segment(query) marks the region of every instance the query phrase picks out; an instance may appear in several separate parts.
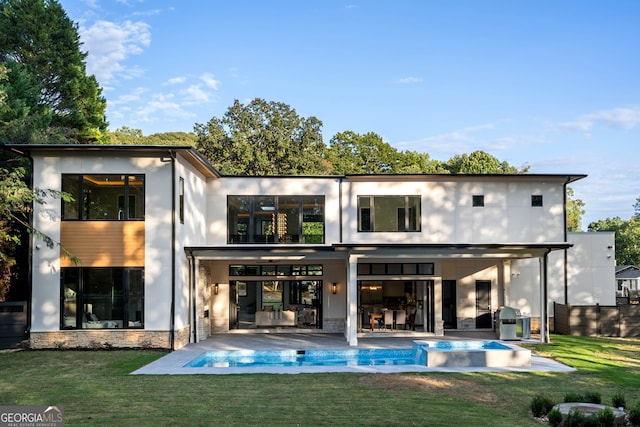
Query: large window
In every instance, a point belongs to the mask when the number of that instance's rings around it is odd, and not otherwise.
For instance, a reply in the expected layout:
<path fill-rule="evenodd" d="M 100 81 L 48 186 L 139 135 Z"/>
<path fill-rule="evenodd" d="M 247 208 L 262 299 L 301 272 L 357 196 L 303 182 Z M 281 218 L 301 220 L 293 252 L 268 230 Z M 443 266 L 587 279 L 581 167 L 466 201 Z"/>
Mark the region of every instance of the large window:
<path fill-rule="evenodd" d="M 421 200 L 420 196 L 358 196 L 359 227 L 358 230 L 364 232 L 387 232 L 420 231 L 421 227 L 420 218 L 421 214 L 420 211 Z"/>
<path fill-rule="evenodd" d="M 324 243 L 324 196 L 228 196 L 228 243 L 268 243 L 273 244 Z"/>
<path fill-rule="evenodd" d="M 140 268 L 63 268 L 61 274 L 61 329 L 67 329 L 141 328 L 144 326 L 144 269 Z"/>
<path fill-rule="evenodd" d="M 102 174 L 104 175 L 62 175 L 62 191 L 71 194 L 74 200 L 69 202 L 62 201 L 62 220 L 144 220 L 145 208 L 145 190 L 144 175 Z"/>

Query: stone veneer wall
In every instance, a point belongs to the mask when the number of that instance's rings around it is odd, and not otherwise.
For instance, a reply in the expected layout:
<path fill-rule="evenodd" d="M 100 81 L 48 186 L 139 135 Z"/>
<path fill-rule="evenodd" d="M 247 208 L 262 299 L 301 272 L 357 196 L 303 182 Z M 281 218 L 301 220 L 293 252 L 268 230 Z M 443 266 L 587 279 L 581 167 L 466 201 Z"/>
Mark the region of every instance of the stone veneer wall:
<path fill-rule="evenodd" d="M 153 348 L 170 349 L 170 336 L 169 331 L 154 331 L 134 329 L 128 329 L 115 330 L 111 329 L 99 330 L 64 330 L 53 332 L 31 332 L 29 343 L 31 349 L 38 349 L 57 348 L 61 349 L 70 348 L 85 348 L 89 349 L 112 348 Z M 174 342 L 175 349 L 181 348 L 189 342 L 189 327 L 175 331 Z"/>
<path fill-rule="evenodd" d="M 345 330 L 345 318 L 325 318 L 322 324 L 323 328 L 323 332 L 336 333 L 343 333 Z"/>

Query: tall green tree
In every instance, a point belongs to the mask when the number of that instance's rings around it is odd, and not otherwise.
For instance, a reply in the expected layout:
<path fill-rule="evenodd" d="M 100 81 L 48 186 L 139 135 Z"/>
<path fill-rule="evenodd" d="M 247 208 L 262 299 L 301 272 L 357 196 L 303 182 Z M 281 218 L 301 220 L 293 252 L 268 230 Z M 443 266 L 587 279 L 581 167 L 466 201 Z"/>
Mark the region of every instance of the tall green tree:
<path fill-rule="evenodd" d="M 325 152 L 325 157 L 332 168 L 332 173 L 341 175 L 348 174 L 389 174 L 394 173 L 398 174 L 427 173 L 449 173 L 442 166 L 440 162 L 431 159 L 427 153 L 421 153 L 414 151 L 400 151 L 384 141 L 381 136 L 373 132 L 361 134 L 351 131 L 343 131 L 333 136 L 328 147 Z"/>
<path fill-rule="evenodd" d="M 334 174 L 379 174 L 392 173 L 399 158 L 399 152 L 389 144 L 384 142 L 382 137 L 373 132 L 369 132 L 365 134 L 358 134 L 352 131 L 346 131 L 338 133 L 332 137 L 328 148 L 325 153 L 326 160 L 332 165 Z"/>
<path fill-rule="evenodd" d="M 585 204 L 581 199 L 574 198 L 574 189 L 568 186 L 566 190 L 567 196 L 566 208 L 567 214 L 567 231 L 572 232 L 578 232 L 582 231 L 582 227 L 581 223 L 582 219 L 582 216 L 585 212 L 584 208 Z"/>
<path fill-rule="evenodd" d="M 617 265 L 640 265 L 640 216 L 633 215 L 627 222 L 619 217 L 612 218 L 608 218 L 590 223 L 587 230 L 593 232 L 604 231 L 610 231 L 615 232 L 615 240 L 616 252 L 615 256 Z"/>
<path fill-rule="evenodd" d="M 85 61 L 87 54 L 80 50 L 81 45 L 77 27 L 68 17 L 57 0 L 0 0 L 0 61 L 6 65 L 12 62 L 18 63 L 30 77 L 39 90 L 37 106 L 50 113 L 50 122 L 45 123 L 49 132 L 67 142 L 91 143 L 104 141 L 107 135 L 107 123 L 105 119 L 106 102 L 101 94 L 102 90 L 93 75 L 87 75 Z"/>
<path fill-rule="evenodd" d="M 456 155 L 446 162 L 445 167 L 451 174 L 518 174 L 528 172 L 529 168 L 528 166 L 519 169 L 509 164 L 505 161 L 501 161 L 495 157 L 483 151 L 475 151 L 469 154 Z"/>
<path fill-rule="evenodd" d="M 198 150 L 223 174 L 236 175 L 263 175 L 302 174 L 310 175 L 326 173 L 328 169 L 322 157 L 324 146 L 321 132 L 322 122 L 314 117 L 305 118 L 298 115 L 295 110 L 286 104 L 257 98 L 245 105 L 236 100 L 221 118 L 212 117 L 207 124 L 195 124 Z"/>

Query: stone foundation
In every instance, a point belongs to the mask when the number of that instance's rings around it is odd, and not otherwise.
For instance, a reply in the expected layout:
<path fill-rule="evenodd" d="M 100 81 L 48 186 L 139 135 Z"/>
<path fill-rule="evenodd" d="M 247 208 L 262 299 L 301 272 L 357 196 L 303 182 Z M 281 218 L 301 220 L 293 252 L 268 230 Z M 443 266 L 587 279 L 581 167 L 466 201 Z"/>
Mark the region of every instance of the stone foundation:
<path fill-rule="evenodd" d="M 132 329 L 126 330 L 66 330 L 51 332 L 31 332 L 29 341 L 30 349 L 73 349 L 77 348 L 86 349 L 121 348 L 147 348 L 170 349 L 171 345 L 169 331 L 155 331 Z M 184 328 L 175 332 L 174 339 L 174 348 L 179 349 L 189 342 L 189 328 Z"/>

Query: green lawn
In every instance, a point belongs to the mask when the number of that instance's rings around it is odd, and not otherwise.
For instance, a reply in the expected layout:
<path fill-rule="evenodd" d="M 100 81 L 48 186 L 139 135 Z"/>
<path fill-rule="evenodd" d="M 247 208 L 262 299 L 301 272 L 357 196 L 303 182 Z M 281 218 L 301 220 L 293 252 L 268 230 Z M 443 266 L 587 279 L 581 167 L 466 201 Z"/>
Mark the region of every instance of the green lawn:
<path fill-rule="evenodd" d="M 131 376 L 129 372 L 164 355 L 153 351 L 29 351 L 0 353 L 0 405 L 56 405 L 64 407 L 66 425 L 151 426 L 250 426 L 254 425 L 325 426 L 413 426 L 541 426 L 527 414 L 533 395 L 544 393 L 559 403 L 567 392 L 601 392 L 603 403 L 610 404 L 613 393 L 624 392 L 628 405 L 640 401 L 640 339 L 588 338 L 552 336 L 552 344 L 529 346 L 539 352 L 579 369 L 573 373 L 349 374 L 149 376 Z"/>

